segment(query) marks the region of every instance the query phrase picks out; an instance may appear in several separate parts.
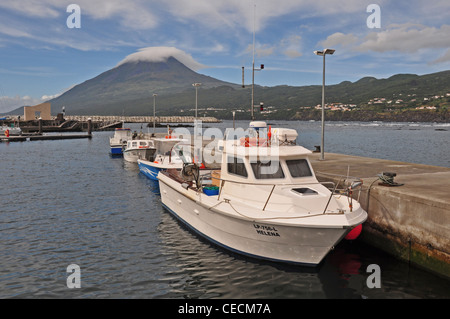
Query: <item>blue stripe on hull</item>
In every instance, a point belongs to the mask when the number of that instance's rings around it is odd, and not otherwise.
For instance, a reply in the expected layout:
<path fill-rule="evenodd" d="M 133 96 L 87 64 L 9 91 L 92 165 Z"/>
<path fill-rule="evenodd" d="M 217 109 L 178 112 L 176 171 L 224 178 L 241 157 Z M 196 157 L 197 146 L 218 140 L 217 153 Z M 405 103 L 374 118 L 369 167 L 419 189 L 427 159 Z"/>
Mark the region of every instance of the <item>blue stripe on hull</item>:
<path fill-rule="evenodd" d="M 152 180 L 158 181 L 157 176 L 160 170 L 160 169 L 147 165 L 144 164 L 140 162 L 138 164 L 140 171 L 141 172 L 147 177 Z"/>
<path fill-rule="evenodd" d="M 111 147 L 111 154 L 116 155 L 121 155 L 123 154 L 122 147 Z"/>

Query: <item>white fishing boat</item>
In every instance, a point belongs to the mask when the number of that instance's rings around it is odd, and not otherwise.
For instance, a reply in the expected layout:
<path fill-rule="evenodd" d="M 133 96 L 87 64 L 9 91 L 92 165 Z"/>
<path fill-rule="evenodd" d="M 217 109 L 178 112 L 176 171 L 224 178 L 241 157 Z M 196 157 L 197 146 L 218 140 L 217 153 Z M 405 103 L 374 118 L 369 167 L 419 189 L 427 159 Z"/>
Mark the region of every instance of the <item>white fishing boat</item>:
<path fill-rule="evenodd" d="M 138 159 L 146 159 L 148 160 L 153 159 L 156 150 L 155 143 L 153 139 L 140 139 L 136 140 L 128 140 L 126 145 L 123 151 L 123 156 L 125 161 L 137 163 Z"/>
<path fill-rule="evenodd" d="M 351 195 L 353 191 L 362 181 L 357 181 L 340 193 L 336 193 L 336 188 L 331 190 L 318 182 L 309 160 L 310 151 L 296 144 L 297 132 L 291 129 L 272 129 L 249 129 L 247 137 L 232 140 L 226 137 L 221 145 L 222 151 L 222 162 L 219 170 L 210 170 L 209 178 L 196 164 L 185 164 L 181 172 L 169 170 L 161 171 L 158 175 L 162 204 L 173 215 L 197 233 L 216 244 L 237 253 L 267 260 L 313 266 L 318 265 L 329 252 L 351 231 L 357 229 L 367 219 L 367 214 Z"/>
<path fill-rule="evenodd" d="M 110 151 L 112 155 L 123 155 L 123 150 L 127 144 L 127 141 L 132 139 L 132 135 L 131 130 L 130 128 L 117 128 L 116 127 L 114 136 L 110 138 Z"/>
<path fill-rule="evenodd" d="M 167 135 L 166 138 L 154 138 L 153 141 L 155 144 L 156 151 L 153 158 L 139 159 L 137 160 L 140 171 L 149 178 L 153 180 L 157 180 L 157 176 L 160 171 L 170 169 L 181 170 L 183 167 L 183 163 L 188 163 L 192 162 L 190 154 L 183 154 L 183 150 L 187 147 L 190 149 L 189 141 L 185 139 L 173 137 L 169 135 L 170 139 Z"/>
<path fill-rule="evenodd" d="M 10 127 L 5 125 L 1 125 L 3 126 L 0 126 L 0 136 L 17 136 L 22 135 L 22 131 L 20 127 Z"/>

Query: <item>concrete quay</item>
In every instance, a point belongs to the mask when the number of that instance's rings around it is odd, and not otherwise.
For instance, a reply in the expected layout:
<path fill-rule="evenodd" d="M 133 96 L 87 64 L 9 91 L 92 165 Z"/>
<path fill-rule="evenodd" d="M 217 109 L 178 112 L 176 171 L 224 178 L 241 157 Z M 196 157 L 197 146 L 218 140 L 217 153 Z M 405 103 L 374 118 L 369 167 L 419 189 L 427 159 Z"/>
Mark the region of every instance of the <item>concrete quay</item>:
<path fill-rule="evenodd" d="M 361 240 L 394 256 L 424 269 L 444 277 L 450 280 L 450 168 L 408 163 L 395 161 L 329 153 L 325 153 L 324 160 L 320 160 L 320 153 L 313 153 L 310 159 L 319 181 L 332 181 L 341 185 L 346 179 L 346 175 L 360 178 L 364 181 L 360 194 L 354 191 L 354 199 L 359 195 L 359 200 L 362 206 L 368 213 L 368 219 L 363 225 Z M 377 177 L 383 172 L 397 173 L 393 181 L 403 186 L 387 186 Z"/>

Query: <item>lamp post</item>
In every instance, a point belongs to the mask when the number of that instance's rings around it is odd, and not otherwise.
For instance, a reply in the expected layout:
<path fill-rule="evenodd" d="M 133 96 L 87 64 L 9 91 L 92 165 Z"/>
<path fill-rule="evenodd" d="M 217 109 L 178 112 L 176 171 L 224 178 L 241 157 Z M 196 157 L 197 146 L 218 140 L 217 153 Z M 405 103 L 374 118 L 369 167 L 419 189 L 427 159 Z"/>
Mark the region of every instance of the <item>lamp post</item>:
<path fill-rule="evenodd" d="M 322 51 L 314 51 L 315 54 L 319 56 L 323 56 L 323 74 L 322 95 L 322 124 L 321 145 L 321 153 L 320 160 L 324 160 L 324 142 L 325 122 L 324 118 L 325 116 L 325 87 L 325 56 L 328 54 L 332 55 L 336 51 L 333 49 L 325 49 Z"/>
<path fill-rule="evenodd" d="M 157 94 L 153 94 L 153 132 L 152 136 L 155 136 L 155 127 L 156 115 L 155 117 L 156 111 L 155 112 L 156 107 L 156 98 Z"/>
<path fill-rule="evenodd" d="M 195 87 L 196 91 L 196 98 L 195 113 L 195 119 L 197 119 L 197 115 L 198 101 L 198 87 L 202 86 L 201 85 L 201 83 L 193 83 L 192 85 Z"/>

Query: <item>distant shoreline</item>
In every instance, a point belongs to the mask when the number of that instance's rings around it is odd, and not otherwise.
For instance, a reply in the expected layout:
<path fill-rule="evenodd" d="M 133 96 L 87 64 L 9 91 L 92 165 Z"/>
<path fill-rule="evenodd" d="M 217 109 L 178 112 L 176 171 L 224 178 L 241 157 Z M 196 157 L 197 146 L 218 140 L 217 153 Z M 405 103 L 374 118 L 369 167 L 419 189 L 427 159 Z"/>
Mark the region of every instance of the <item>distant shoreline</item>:
<path fill-rule="evenodd" d="M 413 110 L 402 110 L 404 111 L 390 112 L 353 111 L 347 112 L 337 111 L 325 112 L 325 119 L 328 121 L 363 121 L 370 122 L 374 121 L 391 122 L 427 122 L 446 123 L 450 123 L 450 113 L 448 110 L 440 112 L 429 110 L 423 110 L 419 111 Z M 295 120 L 321 120 L 321 115 L 318 115 L 317 112 L 303 112 L 297 112 L 292 119 Z"/>

